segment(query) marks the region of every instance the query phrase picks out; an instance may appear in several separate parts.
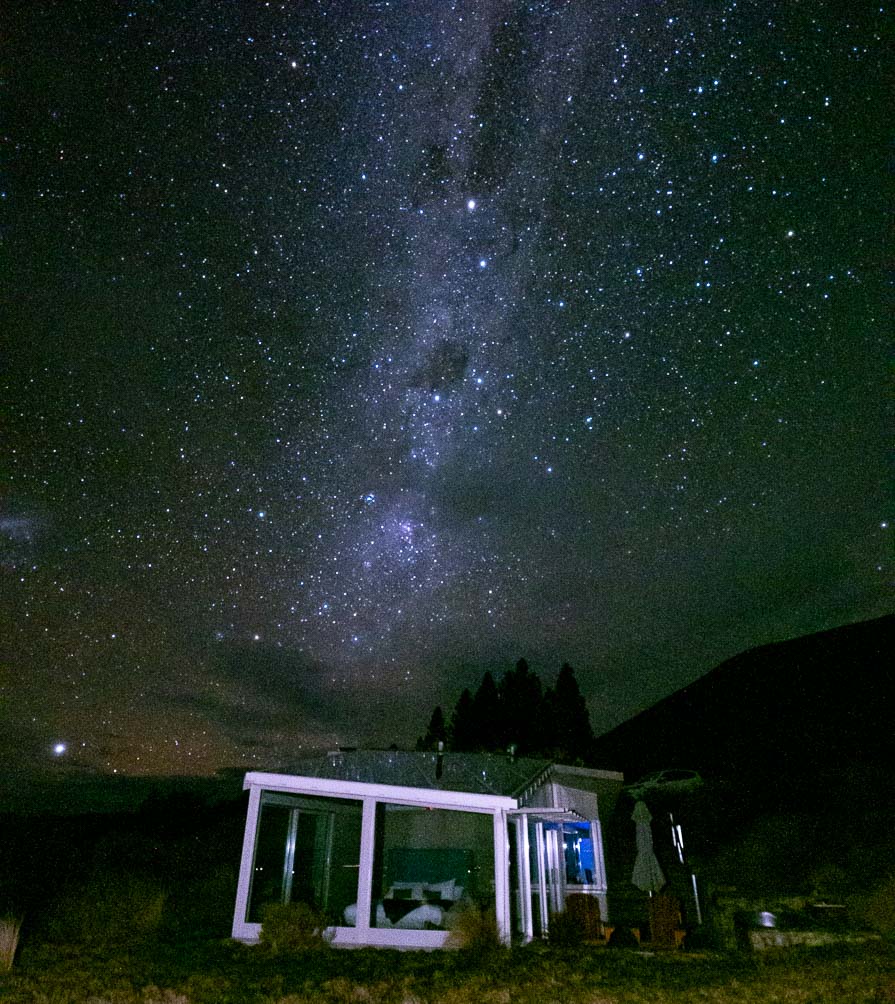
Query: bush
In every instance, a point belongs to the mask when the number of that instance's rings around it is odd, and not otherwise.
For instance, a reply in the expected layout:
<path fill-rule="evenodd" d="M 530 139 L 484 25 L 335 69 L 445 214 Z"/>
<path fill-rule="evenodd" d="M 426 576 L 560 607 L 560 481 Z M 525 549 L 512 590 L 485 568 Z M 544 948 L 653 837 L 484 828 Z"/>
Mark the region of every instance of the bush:
<path fill-rule="evenodd" d="M 326 918 L 322 912 L 305 903 L 273 903 L 265 906 L 262 912 L 261 943 L 275 954 L 321 949 L 328 944 L 326 933 Z"/>
<path fill-rule="evenodd" d="M 161 925 L 167 894 L 165 888 L 156 881 L 144 877 L 116 874 L 99 875 L 84 884 L 73 886 L 57 900 L 46 918 L 44 925 L 47 939 L 57 943 L 75 943 L 101 945 L 142 940 L 157 934 Z"/>
<path fill-rule="evenodd" d="M 578 948 L 583 942 L 584 933 L 580 919 L 567 911 L 551 914 L 549 922 L 548 939 L 551 945 L 564 948 Z"/>
<path fill-rule="evenodd" d="M 230 933 L 236 890 L 237 869 L 229 864 L 223 864 L 210 871 L 200 873 L 191 880 L 178 883 L 167 900 L 163 925 L 165 937 L 177 939 L 204 937 L 225 937 Z"/>
<path fill-rule="evenodd" d="M 458 913 L 448 941 L 448 946 L 466 951 L 475 957 L 484 956 L 503 947 L 498 934 L 495 912 L 493 906 L 481 908 L 470 903 Z"/>
<path fill-rule="evenodd" d="M 887 878 L 870 893 L 849 898 L 849 913 L 858 923 L 887 937 L 895 937 L 895 874 Z"/>

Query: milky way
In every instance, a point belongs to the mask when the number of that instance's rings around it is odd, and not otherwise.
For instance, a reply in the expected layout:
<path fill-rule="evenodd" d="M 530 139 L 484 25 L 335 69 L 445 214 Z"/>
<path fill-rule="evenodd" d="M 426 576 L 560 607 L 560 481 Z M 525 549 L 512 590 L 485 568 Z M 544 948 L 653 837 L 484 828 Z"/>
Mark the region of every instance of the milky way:
<path fill-rule="evenodd" d="M 3 182 L 5 487 L 0 511 L 5 755 L 20 764 L 130 773 L 211 771 L 225 765 L 276 761 L 314 744 L 413 742 L 431 707 L 525 655 L 548 682 L 564 660 L 575 666 L 598 733 L 746 647 L 881 614 L 892 608 L 883 378 L 888 338 L 883 278 L 886 105 L 882 9 L 871 4 L 449 3 L 224 4 L 192 2 L 26 7 L 13 14 L 7 80 L 9 169 Z"/>

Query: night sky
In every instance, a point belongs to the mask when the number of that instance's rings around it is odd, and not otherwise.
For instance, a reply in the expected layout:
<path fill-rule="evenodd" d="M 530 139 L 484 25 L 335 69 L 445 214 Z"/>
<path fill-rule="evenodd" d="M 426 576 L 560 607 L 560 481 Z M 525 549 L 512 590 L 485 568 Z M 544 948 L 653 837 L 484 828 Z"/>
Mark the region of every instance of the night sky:
<path fill-rule="evenodd" d="M 655 0 L 308 2 L 47 2 L 10 5 L 3 58 L 2 315 L 0 546 L 0 760 L 10 768 L 129 774 L 209 773 L 227 765 L 272 766 L 315 745 L 413 743 L 435 703 L 452 706 L 462 688 L 524 656 L 548 684 L 564 660 L 574 665 L 598 734 L 743 649 L 892 611 L 890 412 L 885 383 L 891 336 L 885 268 L 890 187 L 884 8 L 870 2 L 659 2 Z"/>

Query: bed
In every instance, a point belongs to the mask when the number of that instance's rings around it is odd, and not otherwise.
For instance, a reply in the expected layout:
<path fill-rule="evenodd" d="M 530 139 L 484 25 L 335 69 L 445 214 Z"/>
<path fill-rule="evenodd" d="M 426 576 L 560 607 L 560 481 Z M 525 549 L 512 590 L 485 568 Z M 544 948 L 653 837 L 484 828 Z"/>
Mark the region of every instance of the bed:
<path fill-rule="evenodd" d="M 379 888 L 385 890 L 375 902 L 372 924 L 375 928 L 406 930 L 451 929 L 459 913 L 469 901 L 468 884 L 474 875 L 474 851 L 458 849 L 426 849 L 392 848 L 387 855 Z M 346 906 L 342 915 L 347 926 L 357 926 L 357 903 Z"/>

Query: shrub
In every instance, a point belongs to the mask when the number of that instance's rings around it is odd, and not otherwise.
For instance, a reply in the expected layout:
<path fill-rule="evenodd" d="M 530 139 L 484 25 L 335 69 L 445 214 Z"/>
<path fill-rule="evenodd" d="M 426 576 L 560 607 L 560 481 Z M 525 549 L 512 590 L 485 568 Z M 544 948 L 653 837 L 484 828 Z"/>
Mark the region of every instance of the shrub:
<path fill-rule="evenodd" d="M 306 903 L 273 903 L 265 906 L 262 912 L 261 943 L 274 953 L 285 953 L 320 949 L 328 944 L 326 933 L 326 919 L 323 913 Z"/>
<path fill-rule="evenodd" d="M 816 900 L 833 900 L 841 903 L 851 891 L 854 884 L 850 879 L 846 870 L 835 864 L 825 863 L 813 871 L 811 875 L 811 899 Z"/>
<path fill-rule="evenodd" d="M 548 931 L 549 944 L 564 948 L 576 948 L 582 944 L 584 934 L 581 921 L 568 911 L 551 914 Z"/>
<path fill-rule="evenodd" d="M 144 939 L 158 933 L 162 919 L 168 892 L 157 882 L 144 877 L 116 874 L 99 875 L 85 883 L 71 887 L 54 905 L 45 923 L 45 934 L 52 942 L 103 945 Z"/>
<path fill-rule="evenodd" d="M 12 966 L 18 943 L 20 930 L 22 922 L 21 918 L 3 917 L 0 920 L 0 970 L 9 970 Z"/>
<path fill-rule="evenodd" d="M 895 937 L 895 874 L 885 879 L 870 893 L 849 898 L 849 912 L 859 923 L 887 937 Z"/>
<path fill-rule="evenodd" d="M 448 947 L 464 950 L 477 957 L 486 955 L 502 947 L 497 928 L 494 906 L 483 908 L 470 904 L 458 913 L 448 941 Z"/>
<path fill-rule="evenodd" d="M 223 864 L 205 873 L 201 873 L 191 880 L 178 883 L 167 900 L 163 922 L 164 936 L 177 939 L 203 937 L 223 937 L 229 934 L 236 891 L 237 870 L 229 864 Z"/>

